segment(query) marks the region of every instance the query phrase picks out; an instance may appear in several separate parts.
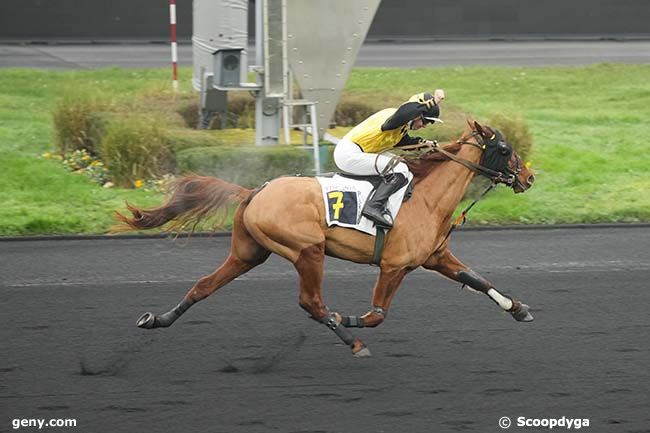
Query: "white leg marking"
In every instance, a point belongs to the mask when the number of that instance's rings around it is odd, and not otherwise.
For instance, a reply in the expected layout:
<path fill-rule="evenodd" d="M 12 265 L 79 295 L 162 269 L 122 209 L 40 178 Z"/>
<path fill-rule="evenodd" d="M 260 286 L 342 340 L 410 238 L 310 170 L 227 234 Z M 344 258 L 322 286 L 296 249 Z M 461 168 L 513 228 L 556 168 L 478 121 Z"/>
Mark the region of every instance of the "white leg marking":
<path fill-rule="evenodd" d="M 493 300 L 497 302 L 501 308 L 507 311 L 511 309 L 513 305 L 512 300 L 506 297 L 501 294 L 494 288 L 490 288 L 487 292 L 488 296 L 490 296 Z"/>

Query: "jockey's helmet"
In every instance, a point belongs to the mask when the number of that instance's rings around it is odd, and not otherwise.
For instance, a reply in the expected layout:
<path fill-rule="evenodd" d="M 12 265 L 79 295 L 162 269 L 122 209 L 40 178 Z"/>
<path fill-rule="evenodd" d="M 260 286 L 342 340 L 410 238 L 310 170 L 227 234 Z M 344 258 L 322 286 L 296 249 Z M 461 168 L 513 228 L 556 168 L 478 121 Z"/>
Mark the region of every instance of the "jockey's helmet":
<path fill-rule="evenodd" d="M 438 122 L 443 123 L 441 119 L 439 118 L 440 114 L 440 109 L 438 105 L 434 103 L 434 98 L 432 94 L 423 92 L 415 95 L 411 96 L 407 102 L 417 102 L 423 104 L 427 103 L 427 108 L 423 115 L 423 120 L 425 124 L 428 124 Z"/>

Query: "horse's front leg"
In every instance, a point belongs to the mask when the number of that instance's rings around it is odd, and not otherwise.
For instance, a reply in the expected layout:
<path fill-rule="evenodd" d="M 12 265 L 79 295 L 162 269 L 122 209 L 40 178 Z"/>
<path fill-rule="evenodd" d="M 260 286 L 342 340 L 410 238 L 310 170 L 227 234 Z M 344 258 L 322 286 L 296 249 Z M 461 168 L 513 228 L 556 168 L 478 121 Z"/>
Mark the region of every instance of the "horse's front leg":
<path fill-rule="evenodd" d="M 294 263 L 294 265 L 300 276 L 300 288 L 299 305 L 310 314 L 311 318 L 325 325 L 337 335 L 344 343 L 350 347 L 354 356 L 359 357 L 366 357 L 371 355 L 369 350 L 361 340 L 357 338 L 344 326 L 342 326 L 340 313 L 330 312 L 323 300 L 321 290 L 323 275 L 324 253 L 324 242 L 303 249 Z"/>
<path fill-rule="evenodd" d="M 422 266 L 426 269 L 433 270 L 439 272 L 445 276 L 468 286 L 473 289 L 484 293 L 504 310 L 510 313 L 516 321 L 529 322 L 534 319 L 529 310 L 529 306 L 517 300 L 511 298 L 502 294 L 495 288 L 493 284 L 476 272 L 472 270 L 455 257 L 447 248 L 440 253 L 431 256 Z"/>
<path fill-rule="evenodd" d="M 360 317 L 354 316 L 341 316 L 341 323 L 346 327 L 375 327 L 382 323 L 386 317 L 391 302 L 396 293 L 398 288 L 404 277 L 408 273 L 408 269 L 398 268 L 382 268 L 373 291 L 372 304 L 372 309 L 364 315 Z"/>

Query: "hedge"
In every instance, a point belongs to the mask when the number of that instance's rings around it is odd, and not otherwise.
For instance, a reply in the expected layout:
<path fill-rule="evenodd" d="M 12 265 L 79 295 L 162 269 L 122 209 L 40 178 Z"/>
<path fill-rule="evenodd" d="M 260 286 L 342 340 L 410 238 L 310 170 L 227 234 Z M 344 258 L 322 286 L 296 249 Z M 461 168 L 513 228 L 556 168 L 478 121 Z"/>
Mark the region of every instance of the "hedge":
<path fill-rule="evenodd" d="M 175 101 L 156 94 L 137 95 L 131 99 L 118 103 L 89 94 L 79 93 L 64 98 L 55 107 L 53 115 L 58 150 L 63 156 L 78 150 L 85 150 L 91 155 L 100 157 L 115 184 L 124 187 L 132 186 L 135 182 L 159 177 L 167 173 L 180 174 L 187 172 L 218 176 L 247 187 L 253 187 L 278 176 L 295 174 L 314 175 L 312 148 L 289 146 L 255 147 L 250 143 L 238 146 L 232 144 L 252 141 L 251 129 L 235 129 L 231 126 L 250 126 L 254 113 L 254 100 L 248 95 L 229 98 L 231 121 L 226 123 L 232 127 L 218 132 L 201 130 L 184 127 L 196 123 L 198 107 L 193 94 L 187 94 Z M 517 116 L 497 115 L 488 124 L 499 127 L 520 154 L 525 160 L 530 150 L 532 140 L 525 121 Z M 452 106 L 445 106 L 445 123 L 414 132 L 413 135 L 444 141 L 456 139 L 466 127 L 467 114 Z M 336 123 L 352 126 L 377 110 L 365 102 L 352 99 L 341 101 L 337 107 Z M 331 155 L 333 146 L 321 146 L 321 172 L 336 171 Z"/>
<path fill-rule="evenodd" d="M 247 146 L 243 147 L 194 147 L 176 153 L 177 166 L 180 172 L 192 172 L 205 175 L 212 175 L 249 188 L 256 187 L 267 181 L 280 176 L 301 174 L 310 177 L 314 174 L 313 149 L 293 146 L 274 146 L 256 147 Z M 321 167 L 326 170 L 331 169 L 331 158 L 332 146 L 321 146 Z"/>

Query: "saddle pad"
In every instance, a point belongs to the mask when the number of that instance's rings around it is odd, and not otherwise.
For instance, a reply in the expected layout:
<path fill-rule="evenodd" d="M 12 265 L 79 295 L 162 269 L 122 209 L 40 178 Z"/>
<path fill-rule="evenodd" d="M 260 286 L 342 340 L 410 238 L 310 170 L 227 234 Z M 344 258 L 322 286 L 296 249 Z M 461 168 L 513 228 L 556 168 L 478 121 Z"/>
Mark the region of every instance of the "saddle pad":
<path fill-rule="evenodd" d="M 361 211 L 374 188 L 370 182 L 352 179 L 337 175 L 331 177 L 316 177 L 321 186 L 326 214 L 327 226 L 335 225 L 355 229 L 368 234 L 376 235 L 376 227 L 372 221 L 361 215 Z M 396 218 L 402 203 L 403 198 L 413 175 L 409 173 L 409 182 L 389 198 L 387 207 L 393 217 Z"/>

